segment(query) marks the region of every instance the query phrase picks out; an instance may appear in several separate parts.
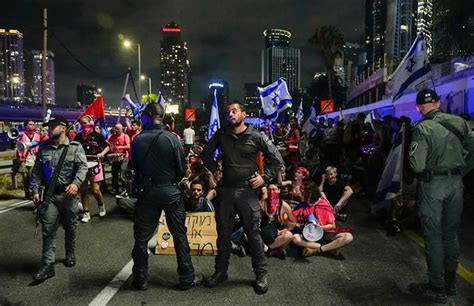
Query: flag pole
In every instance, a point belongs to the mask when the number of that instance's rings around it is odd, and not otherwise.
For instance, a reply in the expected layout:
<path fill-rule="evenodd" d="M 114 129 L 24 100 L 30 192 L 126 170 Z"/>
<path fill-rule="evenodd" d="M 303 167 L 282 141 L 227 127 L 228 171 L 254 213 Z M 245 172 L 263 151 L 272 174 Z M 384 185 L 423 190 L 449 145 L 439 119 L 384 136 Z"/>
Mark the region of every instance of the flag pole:
<path fill-rule="evenodd" d="M 402 129 L 401 127 L 402 134 L 401 153 L 401 157 L 400 182 L 400 203 L 402 206 L 403 208 L 403 185 L 404 163 L 405 161 L 404 160 L 405 144 L 406 146 L 405 139 L 406 130 L 405 132 L 406 127 L 405 123 L 406 122 L 402 123 Z"/>
<path fill-rule="evenodd" d="M 123 97 L 125 96 L 128 85 L 129 80 L 129 76 L 131 72 L 131 68 L 129 66 L 127 72 L 123 89 L 122 95 L 122 99 L 120 103 L 119 114 L 117 119 L 117 123 L 120 123 L 121 116 L 123 105 Z"/>

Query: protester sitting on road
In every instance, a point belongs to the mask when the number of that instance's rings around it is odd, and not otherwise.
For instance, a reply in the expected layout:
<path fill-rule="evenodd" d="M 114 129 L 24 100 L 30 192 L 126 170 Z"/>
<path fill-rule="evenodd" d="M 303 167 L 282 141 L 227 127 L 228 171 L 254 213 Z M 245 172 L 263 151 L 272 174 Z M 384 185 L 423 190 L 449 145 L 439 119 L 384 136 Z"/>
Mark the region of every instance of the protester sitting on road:
<path fill-rule="evenodd" d="M 216 193 L 215 189 L 217 185 L 217 183 L 214 177 L 211 172 L 210 172 L 204 167 L 203 163 L 199 159 L 199 161 L 189 164 L 188 169 L 185 176 L 180 183 L 184 184 L 185 190 L 187 195 L 190 196 L 191 194 L 191 182 L 196 179 L 201 180 L 204 184 L 204 193 L 209 201 L 211 201 L 216 197 Z"/>
<path fill-rule="evenodd" d="M 285 248 L 292 242 L 293 235 L 285 225 L 289 225 L 293 228 L 296 223 L 296 219 L 290 220 L 288 219 L 291 214 L 291 208 L 288 203 L 280 199 L 279 195 L 280 191 L 277 185 L 271 184 L 267 187 L 263 188 L 260 202 L 262 210 L 262 216 L 261 229 L 262 239 L 264 243 L 264 250 L 266 255 L 276 257 L 284 260 L 286 256 L 286 252 Z"/>
<path fill-rule="evenodd" d="M 324 236 L 317 242 L 310 242 L 305 240 L 301 232 L 294 231 L 293 242 L 295 245 L 303 247 L 303 256 L 306 257 L 330 251 L 334 256 L 339 256 L 338 249 L 351 243 L 354 237 L 348 232 L 341 233 L 337 233 L 336 228 L 336 223 L 334 211 L 330 204 L 321 194 L 317 185 L 313 182 L 309 182 L 305 191 L 305 202 L 300 203 L 293 211 L 293 215 L 297 222 L 296 228 L 302 230 L 310 215 L 314 215 L 324 231 Z"/>
<path fill-rule="evenodd" d="M 210 200 L 204 196 L 205 189 L 204 188 L 205 183 L 198 178 L 195 178 L 190 185 L 190 194 L 186 197 L 185 201 L 185 205 L 186 211 L 191 212 L 210 212 L 215 210 Z"/>
<path fill-rule="evenodd" d="M 303 181 L 309 177 L 310 173 L 306 168 L 302 167 L 298 167 L 295 172 L 294 177 L 294 181 L 286 180 L 288 181 L 282 181 L 282 186 L 286 186 L 291 185 L 290 193 L 291 197 L 292 204 L 296 204 L 301 201 L 303 200 L 305 187 Z"/>
<path fill-rule="evenodd" d="M 321 184 L 319 185 L 319 189 L 323 197 L 325 197 L 333 207 L 336 214 L 336 218 L 341 221 L 345 221 L 347 216 L 342 213 L 343 209 L 344 209 L 353 193 L 352 188 L 347 184 L 337 178 L 337 171 L 336 167 L 328 166 L 325 170 L 325 172 L 322 176 Z"/>

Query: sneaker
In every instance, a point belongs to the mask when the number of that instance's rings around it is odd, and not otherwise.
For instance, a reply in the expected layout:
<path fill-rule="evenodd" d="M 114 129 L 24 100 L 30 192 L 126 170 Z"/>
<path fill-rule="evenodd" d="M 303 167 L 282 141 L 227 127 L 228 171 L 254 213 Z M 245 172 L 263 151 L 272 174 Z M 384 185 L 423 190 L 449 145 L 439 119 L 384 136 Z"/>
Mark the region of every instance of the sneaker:
<path fill-rule="evenodd" d="M 315 255 L 317 253 L 316 249 L 310 248 L 306 247 L 308 248 L 304 248 L 302 254 L 303 257 L 309 257 Z"/>
<path fill-rule="evenodd" d="M 231 252 L 236 255 L 240 257 L 244 257 L 246 256 L 246 252 L 244 247 L 240 245 L 234 245 L 236 246 L 232 246 Z"/>
<path fill-rule="evenodd" d="M 100 217 L 104 217 L 106 215 L 106 211 L 105 206 L 104 204 L 100 205 L 99 206 L 99 215 Z"/>
<path fill-rule="evenodd" d="M 87 223 L 91 220 L 90 213 L 91 212 L 85 211 L 83 214 L 83 216 L 81 220 L 82 223 Z"/>
<path fill-rule="evenodd" d="M 64 262 L 64 265 L 67 267 L 74 267 L 76 265 L 76 261 L 75 252 L 72 250 L 68 251 L 66 251 L 66 258 Z"/>
<path fill-rule="evenodd" d="M 266 276 L 262 275 L 263 276 L 257 276 L 256 281 L 254 285 L 254 289 L 257 294 L 264 294 L 268 292 L 268 284 Z"/>
<path fill-rule="evenodd" d="M 412 283 L 408 285 L 408 291 L 414 295 L 418 296 L 436 303 L 446 304 L 448 299 L 447 298 L 446 293 L 443 291 L 434 289 L 433 287 L 428 284 Z"/>

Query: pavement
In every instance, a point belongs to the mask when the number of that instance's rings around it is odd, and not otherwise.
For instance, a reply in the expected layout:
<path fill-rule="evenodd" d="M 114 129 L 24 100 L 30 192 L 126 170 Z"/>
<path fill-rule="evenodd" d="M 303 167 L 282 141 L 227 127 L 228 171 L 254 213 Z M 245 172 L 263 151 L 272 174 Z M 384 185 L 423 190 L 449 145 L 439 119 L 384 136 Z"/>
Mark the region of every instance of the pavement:
<path fill-rule="evenodd" d="M 421 238 L 414 231 L 388 238 L 384 230 L 376 225 L 368 225 L 364 206 L 361 200 L 355 200 L 349 212 L 348 224 L 340 223 L 339 227 L 351 227 L 355 238 L 352 244 L 342 250 L 345 260 L 336 260 L 330 257 L 318 256 L 305 259 L 298 255 L 296 249 L 290 249 L 292 256 L 284 260 L 268 258 L 268 270 L 269 292 L 264 295 L 255 295 L 251 285 L 254 279 L 249 256 L 242 258 L 232 255 L 229 271 L 229 280 L 221 286 L 213 288 L 197 287 L 185 292 L 177 291 L 172 286 L 178 282 L 176 270 L 176 258 L 172 255 L 149 255 L 150 271 L 149 290 L 142 292 L 134 291 L 131 286 L 131 252 L 133 244 L 133 224 L 131 218 L 118 210 L 111 196 L 106 196 L 107 214 L 104 218 L 99 218 L 97 206 L 93 205 L 91 223 L 78 225 L 77 264 L 75 268 L 66 268 L 62 263 L 65 258 L 63 229 L 59 228 L 57 238 L 56 276 L 39 285 L 32 286 L 31 277 L 39 266 L 41 257 L 41 235 L 34 239 L 34 226 L 33 203 L 21 200 L 0 201 L 0 305 L 145 305 L 228 305 L 233 304 L 252 305 L 281 304 L 338 305 L 430 305 L 418 297 L 410 295 L 406 289 L 407 283 L 426 281 L 426 269 Z M 472 210 L 465 213 L 460 235 L 462 250 L 461 262 L 468 274 L 474 272 L 472 222 Z M 474 280 L 459 278 L 459 295 L 449 299 L 449 305 L 474 305 Z M 209 277 L 213 272 L 214 256 L 193 256 L 193 262 L 196 270 Z"/>

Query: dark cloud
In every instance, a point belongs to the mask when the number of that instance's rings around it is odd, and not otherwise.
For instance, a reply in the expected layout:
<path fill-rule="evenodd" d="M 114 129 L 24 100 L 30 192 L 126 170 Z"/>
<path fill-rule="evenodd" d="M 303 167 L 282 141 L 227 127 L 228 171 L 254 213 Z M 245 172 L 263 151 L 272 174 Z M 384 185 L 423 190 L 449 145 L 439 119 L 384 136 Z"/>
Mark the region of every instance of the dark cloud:
<path fill-rule="evenodd" d="M 113 80 L 97 77 L 79 65 L 60 45 L 57 37 L 83 62 L 104 76 L 121 75 L 130 65 L 134 70 L 137 65 L 137 55 L 122 48 L 117 37 L 120 33 L 142 44 L 142 72 L 152 77 L 154 91 L 158 91 L 159 71 L 159 54 L 162 28 L 168 21 L 176 21 L 182 29 L 183 39 L 187 42 L 192 74 L 192 102 L 196 103 L 207 94 L 207 85 L 211 79 L 223 79 L 228 81 L 232 98 L 242 99 L 244 82 L 258 82 L 261 77 L 261 54 L 264 44 L 263 31 L 267 28 L 283 28 L 292 32 L 292 46 L 301 49 L 301 71 L 302 85 L 307 85 L 314 73 L 323 69 L 320 60 L 306 41 L 317 27 L 323 25 L 333 25 L 341 29 L 348 41 L 358 41 L 363 34 L 364 0 L 306 0 L 292 1 L 288 0 L 198 1 L 174 0 L 43 0 L 19 0 L 6 5 L 0 13 L 1 27 L 17 28 L 24 32 L 25 49 L 41 49 L 41 28 L 42 8 L 46 6 L 49 10 L 49 23 L 56 36 L 50 38 L 50 48 L 56 53 L 56 79 L 57 101 L 62 104 L 75 102 L 76 86 L 80 82 L 93 83 L 103 88 L 107 103 L 117 105 L 121 95 L 124 79 L 120 78 Z"/>

